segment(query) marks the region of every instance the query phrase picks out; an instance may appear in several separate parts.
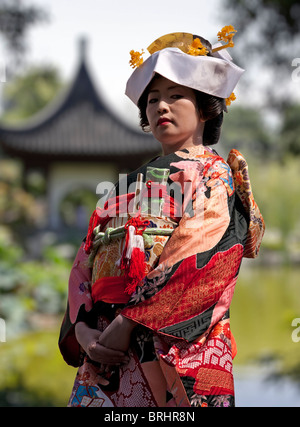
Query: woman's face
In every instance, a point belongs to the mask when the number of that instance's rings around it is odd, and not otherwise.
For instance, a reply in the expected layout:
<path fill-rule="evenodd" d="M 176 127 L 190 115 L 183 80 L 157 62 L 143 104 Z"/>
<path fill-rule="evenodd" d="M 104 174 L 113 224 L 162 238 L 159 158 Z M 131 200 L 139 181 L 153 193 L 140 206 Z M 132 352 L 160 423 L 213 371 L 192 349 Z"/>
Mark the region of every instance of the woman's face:
<path fill-rule="evenodd" d="M 179 85 L 161 76 L 155 78 L 149 88 L 146 111 L 146 113 L 151 130 L 154 136 L 162 145 L 164 154 L 168 154 L 183 148 L 202 144 L 202 139 L 204 126 L 204 122 L 202 121 L 197 107 L 195 94 L 193 90 L 187 87 Z"/>

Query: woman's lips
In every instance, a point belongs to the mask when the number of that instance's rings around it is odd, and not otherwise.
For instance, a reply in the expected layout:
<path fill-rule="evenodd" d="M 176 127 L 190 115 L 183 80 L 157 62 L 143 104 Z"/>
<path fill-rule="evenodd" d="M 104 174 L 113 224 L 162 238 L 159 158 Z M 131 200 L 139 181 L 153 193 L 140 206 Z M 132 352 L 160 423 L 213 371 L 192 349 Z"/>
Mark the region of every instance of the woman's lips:
<path fill-rule="evenodd" d="M 167 118 L 160 118 L 157 123 L 157 126 L 169 124 L 167 123 L 171 123 L 171 120 Z"/>

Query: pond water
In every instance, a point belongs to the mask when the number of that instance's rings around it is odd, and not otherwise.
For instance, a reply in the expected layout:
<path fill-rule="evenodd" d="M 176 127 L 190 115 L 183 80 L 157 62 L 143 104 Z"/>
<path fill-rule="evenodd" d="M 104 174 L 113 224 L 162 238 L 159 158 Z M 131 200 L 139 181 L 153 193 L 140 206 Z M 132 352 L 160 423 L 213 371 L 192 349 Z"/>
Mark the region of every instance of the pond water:
<path fill-rule="evenodd" d="M 236 406 L 300 406 L 300 383 L 295 382 L 283 375 L 280 380 L 275 381 L 267 380 L 275 372 L 283 374 L 287 371 L 297 373 L 300 367 L 300 342 L 295 342 L 292 335 L 295 328 L 292 325 L 293 319 L 300 318 L 300 268 L 276 267 L 256 267 L 256 261 L 249 261 L 242 266 L 231 308 L 231 328 L 236 340 L 238 353 L 234 362 L 234 371 L 236 395 Z"/>
<path fill-rule="evenodd" d="M 245 366 L 235 370 L 235 381 L 236 407 L 300 407 L 300 386 L 286 378 L 281 379 L 277 381 L 269 381 L 268 378 L 269 372 L 264 368 L 260 368 L 256 366 Z"/>
<path fill-rule="evenodd" d="M 291 326 L 294 319 L 300 318 L 300 270 L 293 268 L 271 268 L 263 267 L 255 268 L 249 263 L 241 269 L 231 307 L 231 329 L 236 340 L 238 351 L 235 363 L 248 365 L 251 361 L 263 360 L 280 357 L 288 365 L 300 359 L 300 342 L 295 343 L 291 337 L 295 327 Z"/>

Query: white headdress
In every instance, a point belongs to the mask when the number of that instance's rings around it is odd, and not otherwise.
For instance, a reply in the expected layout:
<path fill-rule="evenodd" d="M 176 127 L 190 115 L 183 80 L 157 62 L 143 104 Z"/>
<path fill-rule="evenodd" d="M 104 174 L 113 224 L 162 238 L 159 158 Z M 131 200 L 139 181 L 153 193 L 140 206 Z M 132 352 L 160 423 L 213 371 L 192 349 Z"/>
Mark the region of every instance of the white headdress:
<path fill-rule="evenodd" d="M 131 51 L 131 59 L 130 64 L 137 67 L 132 74 L 127 83 L 125 94 L 136 104 L 156 73 L 178 84 L 209 94 L 226 99 L 231 96 L 234 100 L 233 91 L 244 70 L 233 63 L 231 57 L 224 48 L 234 46 L 232 39 L 235 31 L 232 25 L 224 28 L 218 34 L 219 39 L 227 42 L 226 46 L 219 43 L 213 46 L 212 53 L 207 57 L 208 51 L 202 44 L 198 36 L 187 33 L 172 33 L 161 37 L 153 42 L 148 48 L 150 56 L 144 63 L 141 54 L 138 52 Z"/>

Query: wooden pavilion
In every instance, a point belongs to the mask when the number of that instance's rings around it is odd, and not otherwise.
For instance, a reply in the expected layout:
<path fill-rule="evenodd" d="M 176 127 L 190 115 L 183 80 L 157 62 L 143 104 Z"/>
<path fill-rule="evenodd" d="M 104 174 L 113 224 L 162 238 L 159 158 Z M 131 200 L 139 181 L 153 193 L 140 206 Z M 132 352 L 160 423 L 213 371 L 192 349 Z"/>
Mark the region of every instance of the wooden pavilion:
<path fill-rule="evenodd" d="M 14 126 L 5 126 L 0 124 L 0 145 L 3 151 L 8 155 L 21 160 L 24 168 L 24 183 L 29 172 L 33 170 L 42 170 L 47 182 L 48 226 L 52 229 L 58 229 L 61 225 L 59 206 L 64 197 L 79 188 L 86 188 L 95 193 L 97 184 L 104 181 L 114 182 L 118 177 L 118 173 L 132 170 L 160 152 L 160 146 L 152 136 L 130 126 L 113 113 L 104 100 L 103 96 L 96 89 L 89 72 L 86 59 L 86 44 L 83 39 L 80 44 L 78 69 L 70 86 L 42 111 L 22 125 Z"/>

